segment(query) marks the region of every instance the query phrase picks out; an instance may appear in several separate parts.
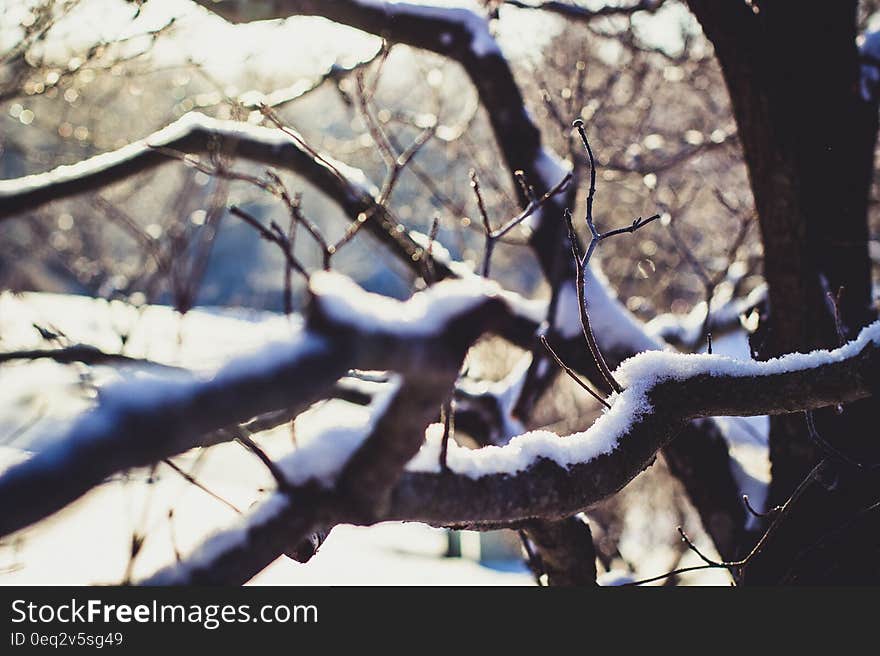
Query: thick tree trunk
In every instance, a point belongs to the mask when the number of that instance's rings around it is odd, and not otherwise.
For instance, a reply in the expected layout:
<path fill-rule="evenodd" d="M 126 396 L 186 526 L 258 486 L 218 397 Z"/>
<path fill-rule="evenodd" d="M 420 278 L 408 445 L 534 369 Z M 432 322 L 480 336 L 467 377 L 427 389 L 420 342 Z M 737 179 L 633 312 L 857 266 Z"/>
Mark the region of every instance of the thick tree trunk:
<path fill-rule="evenodd" d="M 805 3 L 778 1 L 753 2 L 754 10 L 742 2 L 688 1 L 714 46 L 729 90 L 760 223 L 764 252 L 764 273 L 769 286 L 769 309 L 753 344 L 762 360 L 793 351 L 805 352 L 836 345 L 839 339 L 834 310 L 827 294 L 839 292 L 839 314 L 848 339 L 874 317 L 868 250 L 867 209 L 877 131 L 877 105 L 861 97 L 859 80 L 860 62 L 856 41 L 856 0 L 840 0 Z M 869 505 L 879 489 L 875 480 L 849 465 L 836 463 L 825 481 L 813 484 L 766 550 L 747 570 L 745 581 L 768 583 L 782 580 L 795 556 Z M 811 437 L 803 414 L 773 417 L 770 434 L 771 482 L 769 505 L 782 504 L 824 454 Z M 858 460 L 877 460 L 871 453 L 880 412 L 874 402 L 848 405 L 842 414 L 831 410 L 815 414 L 815 425 L 824 439 Z M 852 547 L 852 540 L 838 538 L 836 556 L 826 544 L 821 561 L 799 559 L 804 568 L 792 577 L 800 581 L 852 581 L 853 572 L 830 562 Z"/>

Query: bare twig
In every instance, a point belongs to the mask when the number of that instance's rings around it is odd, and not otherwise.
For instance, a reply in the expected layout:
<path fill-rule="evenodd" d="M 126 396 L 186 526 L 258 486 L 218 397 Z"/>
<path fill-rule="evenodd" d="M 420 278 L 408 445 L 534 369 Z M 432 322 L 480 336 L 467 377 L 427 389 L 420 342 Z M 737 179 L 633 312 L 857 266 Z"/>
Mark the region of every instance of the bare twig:
<path fill-rule="evenodd" d="M 711 568 L 728 570 L 734 578 L 734 582 L 742 578 L 743 572 L 749 565 L 753 558 L 760 554 L 780 525 L 789 511 L 806 490 L 811 482 L 820 478 L 827 466 L 827 461 L 822 460 L 814 468 L 801 482 L 785 503 L 775 512 L 773 520 L 752 549 L 745 558 L 733 561 L 721 561 L 713 559 L 704 554 L 692 541 L 680 526 L 677 528 L 682 541 L 706 564 L 691 568 L 684 568 L 630 584 L 637 585 L 662 579 L 672 575 L 698 569 L 707 569 Z"/>
<path fill-rule="evenodd" d="M 290 489 L 290 484 L 284 474 L 274 462 L 256 442 L 252 438 L 246 428 L 239 427 L 234 430 L 235 439 L 248 450 L 254 454 L 263 464 L 275 480 L 278 489 L 284 491 Z"/>
<path fill-rule="evenodd" d="M 436 277 L 433 264 L 434 260 L 433 255 L 433 248 L 437 237 L 440 221 L 439 217 L 435 217 L 432 223 L 428 237 L 428 242 L 425 250 L 426 256 L 424 259 L 424 265 L 425 271 L 423 275 L 426 282 L 429 284 L 436 282 Z"/>
<path fill-rule="evenodd" d="M 597 245 L 604 239 L 626 233 L 632 233 L 659 218 L 658 214 L 645 219 L 638 218 L 629 226 L 601 233 L 596 228 L 593 216 L 593 203 L 596 190 L 596 169 L 595 162 L 582 120 L 578 119 L 573 124 L 579 133 L 590 162 L 590 181 L 587 199 L 586 222 L 591 234 L 591 239 L 584 255 L 580 254 L 576 235 L 570 212 L 566 210 L 565 217 L 568 227 L 570 242 L 576 269 L 576 284 L 578 300 L 578 306 L 583 332 L 592 356 L 604 380 L 614 392 L 620 393 L 623 389 L 613 376 L 599 348 L 592 330 L 586 304 L 585 293 L 585 270 Z"/>
<path fill-rule="evenodd" d="M 211 490 L 199 481 L 192 475 L 185 471 L 177 465 L 170 459 L 170 458 L 166 458 L 161 461 L 188 482 L 223 504 L 232 510 L 237 514 L 242 514 L 241 510 L 220 495 Z"/>
<path fill-rule="evenodd" d="M 569 367 L 563 362 L 552 348 L 547 340 L 546 336 L 542 335 L 538 339 L 560 368 L 562 368 L 568 376 L 604 406 L 610 409 L 610 404 L 597 392 L 588 385 Z"/>

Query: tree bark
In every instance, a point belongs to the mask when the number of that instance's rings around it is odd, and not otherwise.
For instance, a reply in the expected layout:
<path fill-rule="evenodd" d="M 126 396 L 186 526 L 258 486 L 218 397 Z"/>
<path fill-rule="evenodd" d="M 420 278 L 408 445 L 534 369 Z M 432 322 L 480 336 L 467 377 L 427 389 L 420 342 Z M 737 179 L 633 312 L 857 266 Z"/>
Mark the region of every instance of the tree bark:
<path fill-rule="evenodd" d="M 758 358 L 767 359 L 792 351 L 808 352 L 848 338 L 876 316 L 872 305 L 867 214 L 877 130 L 877 104 L 861 95 L 855 0 L 800 3 L 781 1 L 753 3 L 687 0 L 715 49 L 730 95 L 760 223 L 764 252 L 764 274 L 769 286 L 768 309 L 754 343 Z M 752 568 L 745 581 L 767 583 L 779 581 L 794 554 L 869 505 L 877 489 L 876 480 L 849 466 L 837 465 L 836 488 L 829 490 L 830 480 L 802 498 L 773 545 Z M 822 455 L 801 413 L 771 418 L 770 451 L 772 477 L 768 505 L 782 504 Z M 818 434 L 857 461 L 878 460 L 867 428 L 879 419 L 876 404 L 850 403 L 843 413 L 830 409 L 815 413 Z M 792 580 L 842 582 L 851 578 L 826 564 L 820 568 L 814 563 Z M 827 296 L 841 290 L 838 307 L 844 335 L 839 335 L 833 305 Z M 841 550 L 834 558 L 846 558 Z"/>

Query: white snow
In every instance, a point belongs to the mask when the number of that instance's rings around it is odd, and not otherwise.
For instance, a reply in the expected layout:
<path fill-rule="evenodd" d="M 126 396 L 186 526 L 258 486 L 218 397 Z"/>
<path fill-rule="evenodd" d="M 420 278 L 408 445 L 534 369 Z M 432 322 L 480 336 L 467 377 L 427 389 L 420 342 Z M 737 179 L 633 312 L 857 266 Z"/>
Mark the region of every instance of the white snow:
<path fill-rule="evenodd" d="M 608 352 L 619 351 L 634 353 L 662 348 L 662 344 L 647 333 L 638 321 L 617 299 L 606 277 L 598 268 L 591 266 L 585 270 L 584 281 L 586 305 L 593 333 L 601 349 Z M 560 288 L 555 320 L 557 330 L 562 336 L 571 339 L 583 333 L 581 324 L 575 280 L 566 280 Z"/>
<path fill-rule="evenodd" d="M 593 333 L 600 347 L 604 352 L 627 351 L 634 353 L 662 348 L 662 344 L 645 333 L 640 323 L 617 299 L 607 279 L 598 267 L 589 266 L 585 272 L 585 299 Z"/>
<path fill-rule="evenodd" d="M 483 17 L 469 9 L 462 7 L 448 6 L 420 5 L 407 2 L 378 2 L 374 0 L 358 0 L 359 4 L 368 7 L 379 9 L 392 16 L 396 14 L 411 16 L 421 16 L 428 19 L 463 25 L 471 36 L 470 50 L 478 57 L 483 58 L 501 52 L 497 44 L 489 31 L 489 25 Z M 443 35 L 449 33 L 441 32 L 441 41 L 446 42 Z"/>
<path fill-rule="evenodd" d="M 765 361 L 744 360 L 722 355 L 692 354 L 682 354 L 654 351 L 642 353 L 627 360 L 615 371 L 615 378 L 624 385 L 636 384 L 647 376 L 656 382 L 672 379 L 679 380 L 702 374 L 744 377 L 768 375 L 813 368 L 825 364 L 842 361 L 856 355 L 870 343 L 877 343 L 880 338 L 880 320 L 862 329 L 856 339 L 834 350 L 815 350 L 809 354 L 793 353 Z"/>
<path fill-rule="evenodd" d="M 333 400 L 320 404 L 298 417 L 295 422 L 296 448 L 286 456 L 275 461 L 290 484 L 299 485 L 314 481 L 326 488 L 332 488 L 336 478 L 350 458 L 368 435 L 399 387 L 399 378 L 392 382 L 385 385 L 387 392 L 375 396 L 369 407 L 363 407 L 337 400 Z M 212 534 L 184 563 L 170 566 L 158 574 L 152 583 L 157 584 L 172 582 L 191 568 L 198 568 L 211 563 L 218 555 L 247 544 L 249 531 L 275 518 L 288 509 L 291 497 L 284 491 L 275 491 L 256 505 L 230 528 L 225 528 Z"/>
<path fill-rule="evenodd" d="M 646 333 L 654 337 L 662 339 L 676 338 L 678 342 L 688 345 L 696 345 L 700 338 L 706 314 L 707 304 L 703 301 L 696 304 L 689 314 L 681 316 L 670 314 L 661 314 L 647 322 L 644 327 Z M 767 289 L 765 284 L 761 284 L 753 289 L 745 298 L 735 299 L 716 294 L 712 301 L 712 308 L 711 325 L 727 324 L 739 317 L 762 300 L 766 295 Z"/>
<path fill-rule="evenodd" d="M 518 316 L 528 319 L 539 325 L 544 321 L 547 313 L 547 303 L 542 300 L 526 298 L 514 292 L 499 287 L 497 294 L 505 301 L 512 312 Z M 451 253 L 436 238 L 431 246 L 431 252 L 433 259 L 447 266 L 455 275 L 464 280 L 486 281 L 464 262 L 453 259 Z M 411 229 L 408 234 L 421 248 L 427 249 L 430 240 L 428 235 Z"/>
<path fill-rule="evenodd" d="M 481 59 L 496 55 L 501 57 L 501 51 L 497 42 L 490 32 L 487 22 L 481 17 L 471 12 L 468 12 L 467 23 L 471 36 L 471 40 L 470 49 L 475 56 Z"/>
<path fill-rule="evenodd" d="M 579 305 L 579 301 L 576 290 L 576 284 L 574 280 L 565 280 L 559 290 L 559 294 L 556 308 L 555 325 L 557 330 L 561 336 L 570 339 L 583 334 L 583 331 L 580 319 Z"/>
<path fill-rule="evenodd" d="M 134 567 L 134 580 L 141 580 L 174 560 L 173 544 L 185 558 L 217 529 L 236 521 L 237 515 L 163 466 L 149 486 L 140 471 L 127 480 L 115 480 L 95 489 L 86 498 L 27 531 L 20 543 L 5 541 L 0 547 L 0 583 L 7 585 L 62 585 L 119 584 L 127 564 L 132 530 L 140 530 L 148 535 Z M 420 524 L 388 523 L 366 528 L 347 526 L 337 526 L 314 558 L 304 565 L 282 556 L 250 582 L 259 585 L 532 585 L 531 575 L 523 572 L 510 573 L 491 569 L 466 558 L 443 558 L 447 543 L 445 531 Z M 261 498 L 254 492 L 259 485 L 272 485 L 261 464 L 233 443 L 212 448 L 209 455 L 203 458 L 196 477 L 222 496 L 244 509 Z M 195 458 L 188 456 L 174 460 L 186 470 L 192 469 Z M 169 508 L 175 509 L 172 521 L 167 518 Z M 224 546 L 222 539 L 213 548 Z"/>
<path fill-rule="evenodd" d="M 651 409 L 644 396 L 644 389 L 633 389 L 616 396 L 610 409 L 605 411 L 588 430 L 566 436 L 543 430 L 532 431 L 514 437 L 505 445 L 468 449 L 449 441 L 447 464 L 452 471 L 473 478 L 498 474 L 514 474 L 528 468 L 539 458 L 549 459 L 564 467 L 589 461 L 598 456 L 611 453 L 617 446 L 619 436 L 625 434 L 633 421 Z M 407 466 L 409 471 L 440 472 L 439 452 L 443 430 L 442 424 L 433 424 L 426 432 L 426 441 L 420 451 Z"/>
<path fill-rule="evenodd" d="M 764 510 L 771 476 L 768 445 L 769 425 L 769 417 L 765 415 L 746 417 L 717 417 L 698 421 L 713 421 L 721 431 L 727 443 L 731 460 L 731 471 L 740 493 L 748 495 L 752 507 L 760 512 Z M 721 336 L 713 341 L 713 353 L 743 360 L 751 359 L 747 334 L 743 331 L 735 331 Z M 749 513 L 746 524 L 747 529 L 758 528 L 758 519 Z"/>
<path fill-rule="evenodd" d="M 290 506 L 292 498 L 279 494 L 273 494 L 267 499 L 261 502 L 243 518 L 236 521 L 232 527 L 216 532 L 206 540 L 182 562 L 170 565 L 157 572 L 148 581 L 153 585 L 172 585 L 181 580 L 189 570 L 196 570 L 209 566 L 219 556 L 239 548 L 245 548 L 249 541 L 249 532 L 273 520 Z"/>
<path fill-rule="evenodd" d="M 435 4 L 416 4 L 408 2 L 403 2 L 368 0 L 356 0 L 360 5 L 382 11 L 391 17 L 395 15 L 420 16 L 428 19 L 450 23 L 458 23 L 466 28 L 471 37 L 470 50 L 480 59 L 500 52 L 499 47 L 489 31 L 487 21 L 481 16 L 470 9 L 448 4 L 444 5 L 442 1 Z M 444 41 L 444 35 L 449 33 L 441 32 L 441 41 Z"/>
<path fill-rule="evenodd" d="M 127 566 L 132 530 L 148 536 L 132 571 L 137 581 L 175 560 L 173 545 L 185 558 L 218 528 L 236 520 L 235 513 L 162 464 L 147 484 L 148 470 L 137 470 L 115 477 L 61 511 L 0 544 L 0 583 L 9 585 L 112 584 L 120 582 Z M 254 311 L 195 309 L 181 319 L 170 307 L 150 306 L 139 309 L 84 297 L 34 293 L 20 294 L 4 293 L 0 295 L 0 336 L 4 350 L 47 348 L 31 323 L 57 327 L 75 341 L 97 345 L 108 352 L 120 349 L 117 328 L 130 332 L 125 353 L 209 372 L 235 354 L 290 336 L 301 325 L 282 316 Z M 446 542 L 444 531 L 417 524 L 387 524 L 371 528 L 337 527 L 314 560 L 304 566 L 283 556 L 254 580 L 254 584 L 390 584 L 531 585 L 530 574 L 497 571 L 466 558 L 442 558 Z M 40 435 L 61 433 L 65 424 L 95 402 L 79 393 L 81 367 L 39 361 L 0 365 L 0 436 L 5 439 L 22 426 L 29 426 L 14 443 L 0 445 L 0 471 L 29 458 L 29 450 L 42 447 Z M 259 489 L 273 489 L 273 480 L 260 461 L 234 442 L 175 456 L 174 462 L 241 510 L 271 497 Z M 313 441 L 308 435 L 344 412 L 353 419 L 344 422 L 354 426 L 357 413 L 351 405 L 338 400 L 324 403 L 300 417 L 296 440 L 302 448 Z M 279 462 L 296 452 L 286 425 L 255 436 L 265 451 Z M 345 384 L 377 397 L 369 413 L 383 401 L 392 385 L 345 377 Z M 134 374 L 130 367 L 92 367 L 97 382 L 124 380 Z M 296 480 L 307 467 L 321 470 L 314 452 L 305 465 L 302 456 L 290 457 L 288 473 Z M 209 547 L 216 551 L 243 537 L 234 531 Z M 282 508 L 275 499 L 259 511 L 264 519 Z"/>
<path fill-rule="evenodd" d="M 600 455 L 611 453 L 636 419 L 652 410 L 645 393 L 658 383 L 667 380 L 682 380 L 703 374 L 742 377 L 762 376 L 812 368 L 846 359 L 857 355 L 867 344 L 880 342 L 880 320 L 863 329 L 855 340 L 833 351 L 818 350 L 808 354 L 791 354 L 765 362 L 735 359 L 724 355 L 687 354 L 648 351 L 625 360 L 613 375 L 625 388 L 623 392 L 610 397 L 611 404 L 588 430 L 562 437 L 548 431 L 534 431 L 515 437 L 505 446 L 490 446 L 472 450 L 449 443 L 447 463 L 453 471 L 473 478 L 501 474 L 511 475 L 526 469 L 539 458 L 549 459 L 564 467 L 586 462 Z M 410 471 L 439 472 L 439 450 L 443 427 L 436 424 L 428 428 L 425 445 L 407 467 Z"/>
<path fill-rule="evenodd" d="M 448 543 L 445 531 L 414 523 L 386 523 L 367 528 L 345 525 L 336 527 L 326 542 L 312 559 L 304 565 L 281 558 L 250 582 L 254 585 L 335 585 L 425 585 L 436 586 L 459 585 L 535 585 L 531 575 L 523 566 L 514 571 L 494 569 L 475 562 L 478 553 L 472 557 L 443 558 Z M 484 533 L 462 532 L 462 554 L 467 554 L 466 546 L 473 541 L 479 546 Z"/>
<path fill-rule="evenodd" d="M 861 63 L 860 90 L 863 101 L 877 103 L 880 87 L 880 32 L 874 31 L 867 34 L 860 48 L 861 54 L 869 59 Z"/>
<path fill-rule="evenodd" d="M 218 311 L 207 308 L 194 309 L 183 318 L 167 306 L 150 306 L 137 309 L 117 301 L 110 302 L 79 296 L 39 293 L 0 293 L 0 334 L 4 351 L 54 348 L 41 339 L 33 323 L 62 332 L 71 342 L 93 345 L 109 353 L 121 351 L 120 332 L 128 335 L 124 355 L 200 371 L 203 378 L 239 353 L 256 350 L 267 343 L 287 338 L 301 326 L 301 321 L 292 321 L 278 315 L 253 311 Z M 0 367 L 0 436 L 17 435 L 14 446 L 29 450 L 45 447 L 52 436 L 61 435 L 74 418 L 94 405 L 95 399 L 81 378 L 83 368 L 59 364 L 47 359 L 6 363 Z M 107 390 L 115 384 L 127 385 L 126 381 L 136 381 L 151 385 L 157 371 L 148 368 L 127 365 L 94 367 L 89 370 L 95 386 Z"/>
<path fill-rule="evenodd" d="M 417 230 L 409 230 L 408 233 L 411 239 L 422 248 L 427 250 L 428 246 L 431 245 L 431 254 L 433 259 L 445 265 L 460 278 L 466 279 L 474 277 L 479 277 L 472 268 L 464 262 L 454 259 L 446 247 L 436 238 L 432 243 L 429 236 Z"/>
<path fill-rule="evenodd" d="M 388 333 L 406 337 L 429 337 L 443 331 L 450 320 L 476 307 L 488 297 L 500 296 L 501 289 L 496 283 L 480 278 L 474 278 L 443 281 L 415 294 L 406 303 L 378 294 L 366 292 L 351 279 L 339 273 L 322 271 L 311 275 L 310 288 L 325 316 L 338 323 L 351 326 L 366 333 Z"/>
<path fill-rule="evenodd" d="M 296 485 L 301 485 L 314 480 L 324 487 L 331 488 L 337 476 L 353 454 L 370 434 L 399 388 L 400 378 L 396 376 L 388 383 L 382 384 L 382 392 L 375 393 L 369 406 L 361 406 L 334 399 L 319 404 L 296 418 L 294 426 L 296 447 L 291 453 L 276 462 L 288 481 Z"/>

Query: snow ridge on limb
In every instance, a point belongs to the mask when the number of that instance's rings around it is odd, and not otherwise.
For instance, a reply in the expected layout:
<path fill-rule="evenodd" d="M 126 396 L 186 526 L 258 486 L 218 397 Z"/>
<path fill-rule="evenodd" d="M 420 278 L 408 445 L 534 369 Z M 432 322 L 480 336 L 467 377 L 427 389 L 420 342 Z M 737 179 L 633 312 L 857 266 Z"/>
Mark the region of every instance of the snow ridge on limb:
<path fill-rule="evenodd" d="M 256 126 L 244 122 L 214 119 L 197 112 L 190 112 L 171 124 L 140 140 L 71 165 L 61 166 L 49 171 L 13 179 L 0 180 L 0 221 L 30 210 L 36 209 L 51 201 L 64 199 L 99 189 L 178 158 L 205 156 L 209 158 L 218 152 L 290 171 L 300 175 L 338 205 L 353 222 L 365 214 L 368 218 L 364 228 L 390 249 L 392 253 L 418 275 L 422 273 L 423 250 L 405 232 L 398 231 L 398 223 L 376 199 L 377 189 L 362 171 L 308 147 L 295 131 Z M 452 274 L 444 264 L 434 262 L 434 272 L 439 279 Z"/>
<path fill-rule="evenodd" d="M 102 388 L 97 406 L 73 422 L 63 433 L 46 440 L 50 444 L 27 460 L 0 473 L 0 499 L 6 509 L 0 518 L 0 534 L 5 535 L 27 526 L 63 508 L 114 473 L 133 467 L 145 466 L 189 449 L 234 439 L 228 428 L 280 407 L 303 411 L 348 371 L 351 356 L 347 345 L 306 331 L 281 344 L 270 345 L 253 356 L 236 359 L 218 371 L 214 377 L 206 378 L 185 372 L 163 373 Z"/>
<path fill-rule="evenodd" d="M 398 432 L 403 417 L 412 413 L 413 399 L 400 397 L 403 415 L 395 415 L 393 401 L 376 405 L 380 417 L 370 422 L 358 449 L 337 449 L 340 458 L 353 452 L 331 492 L 308 484 L 272 494 L 234 528 L 210 538 L 193 557 L 158 573 L 146 584 L 245 582 L 283 551 L 285 542 L 299 542 L 317 527 L 326 528 L 338 523 L 370 524 L 382 520 L 421 521 L 437 525 L 486 529 L 517 525 L 536 519 L 563 519 L 616 492 L 652 462 L 658 450 L 671 440 L 688 420 L 702 416 L 782 413 L 851 401 L 871 395 L 878 389 L 877 367 L 880 362 L 880 325 L 880 321 L 866 328 L 856 340 L 836 350 L 789 355 L 767 363 L 735 360 L 718 356 L 651 353 L 634 357 L 615 372 L 627 389 L 616 397 L 611 409 L 587 431 L 562 438 L 547 432 L 532 432 L 513 439 L 507 446 L 468 450 L 451 446 L 448 462 L 451 471 L 440 471 L 437 458 L 439 430 L 435 425 L 428 430 L 428 442 L 391 487 L 368 475 L 375 485 L 340 486 L 347 473 L 355 481 L 365 471 L 397 472 L 401 455 L 422 439 Z M 454 382 L 454 369 L 447 368 L 447 376 L 437 384 L 422 381 L 416 386 L 433 393 Z M 371 508 L 349 497 L 360 489 L 379 491 Z M 382 433 L 385 445 L 363 457 L 366 445 Z M 389 440 L 405 447 L 383 465 Z M 422 407 L 415 424 L 430 421 L 431 412 Z M 392 394 L 405 394 L 407 383 Z"/>
<path fill-rule="evenodd" d="M 522 169 L 529 173 L 530 181 L 540 186 L 543 182 L 552 183 L 540 169 L 546 169 L 547 153 L 541 146 L 540 135 L 523 108 L 521 98 L 509 70 L 497 49 L 485 46 L 491 38 L 485 21 L 477 15 L 466 12 L 427 8 L 401 3 L 384 3 L 340 0 L 334 3 L 320 2 L 272 2 L 272 6 L 282 8 L 301 7 L 300 13 L 321 12 L 337 13 L 339 22 L 346 22 L 343 13 L 359 9 L 362 17 L 351 19 L 361 21 L 364 29 L 383 28 L 377 33 L 386 34 L 391 27 L 398 30 L 401 42 L 413 41 L 413 46 L 430 47 L 414 41 L 418 36 L 437 35 L 440 45 L 438 52 L 446 52 L 463 63 L 474 80 L 487 108 L 511 170 Z M 556 234 L 558 228 L 552 220 L 541 220 L 542 215 L 537 215 L 533 224 L 536 250 L 546 262 L 557 259 L 560 243 L 548 233 Z M 449 32 L 424 30 L 426 20 L 448 20 Z M 232 3 L 240 8 L 251 6 L 266 6 L 266 3 L 240 3 Z M 545 237 L 537 238 L 543 229 L 549 231 Z M 385 332 L 382 336 L 393 341 L 395 337 Z M 371 341 L 373 345 L 388 346 L 384 343 Z M 619 334 L 612 329 L 611 335 Z M 548 218 L 552 218 L 548 207 Z M 366 346 L 359 351 L 366 352 Z M 379 339 L 375 334 L 371 339 Z"/>
<path fill-rule="evenodd" d="M 515 437 L 505 445 L 485 447 L 475 450 L 451 446 L 447 462 L 452 471 L 475 479 L 490 475 L 513 475 L 526 470 L 538 459 L 546 459 L 566 468 L 613 452 L 637 422 L 647 415 L 671 412 L 652 401 L 658 387 L 667 387 L 677 396 L 675 412 L 681 420 L 715 416 L 749 416 L 795 412 L 804 406 L 819 407 L 855 400 L 871 395 L 867 363 L 875 362 L 880 335 L 880 321 L 864 328 L 857 339 L 833 351 L 817 351 L 807 354 L 795 353 L 767 361 L 740 360 L 721 355 L 689 354 L 649 351 L 628 359 L 614 372 L 624 386 L 624 391 L 612 397 L 613 403 L 588 430 L 561 438 L 551 431 L 534 431 Z M 434 425 L 420 456 L 407 466 L 411 472 L 440 472 L 435 454 L 439 446 L 439 436 Z M 793 381 L 825 378 L 820 385 L 813 386 L 806 382 L 801 390 L 792 390 L 790 399 L 767 385 L 772 380 L 774 387 L 794 386 Z M 694 403 L 688 404 L 689 390 L 699 384 L 707 385 L 709 389 L 695 394 Z M 845 372 L 852 372 L 852 389 L 846 385 Z"/>
<path fill-rule="evenodd" d="M 614 373 L 625 386 L 612 405 L 587 431 L 563 437 L 542 430 L 514 437 L 507 445 L 471 450 L 450 446 L 447 463 L 455 476 L 439 472 L 435 463 L 438 441 L 436 428 L 431 427 L 427 442 L 395 492 L 395 505 L 388 519 L 414 519 L 425 522 L 490 528 L 536 517 L 559 518 L 578 512 L 617 491 L 652 462 L 657 451 L 671 441 L 688 420 L 704 417 L 780 414 L 850 402 L 876 394 L 880 380 L 876 370 L 880 360 L 880 321 L 865 328 L 857 339 L 838 349 L 807 354 L 792 354 L 767 362 L 742 361 L 720 356 L 650 352 L 631 358 Z"/>
<path fill-rule="evenodd" d="M 100 390 L 99 405 L 79 418 L 61 434 L 45 439 L 49 445 L 31 458 L 0 473 L 0 503 L 9 510 L 0 517 L 0 536 L 14 532 L 64 507 L 112 474 L 128 468 L 144 466 L 195 447 L 234 439 L 230 428 L 279 409 L 297 415 L 314 402 L 331 395 L 336 382 L 351 369 L 389 370 L 419 375 L 428 380 L 443 368 L 436 364 L 452 353 L 463 352 L 483 333 L 497 329 L 514 316 L 498 286 L 480 279 L 442 282 L 402 303 L 366 292 L 341 274 L 322 272 L 312 277 L 312 298 L 307 324 L 286 341 L 268 345 L 255 353 L 234 359 L 210 377 L 184 371 L 161 371 Z"/>

